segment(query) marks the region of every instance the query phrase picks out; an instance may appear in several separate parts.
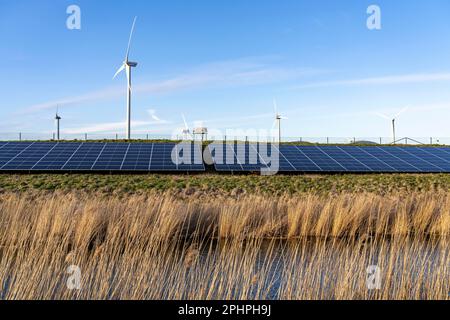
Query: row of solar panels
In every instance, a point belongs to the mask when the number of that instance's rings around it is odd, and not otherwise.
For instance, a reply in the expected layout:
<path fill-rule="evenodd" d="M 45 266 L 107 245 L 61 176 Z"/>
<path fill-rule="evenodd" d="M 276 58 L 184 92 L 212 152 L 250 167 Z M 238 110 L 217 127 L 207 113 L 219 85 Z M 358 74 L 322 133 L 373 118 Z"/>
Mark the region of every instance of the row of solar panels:
<path fill-rule="evenodd" d="M 450 173 L 450 148 L 412 147 L 384 147 L 372 146 L 368 147 L 348 146 L 305 146 L 283 145 L 273 145 L 241 144 L 237 145 L 227 144 L 217 144 L 209 147 L 214 158 L 216 171 L 255 171 L 264 170 L 278 172 L 317 172 L 334 173 L 347 172 L 362 173 L 366 172 L 387 173 L 393 172 L 410 173 Z M 235 161 L 230 161 L 230 153 Z"/>
<path fill-rule="evenodd" d="M 203 159 L 202 145 L 194 143 L 177 144 L 173 143 L 65 143 L 22 142 L 0 142 L 0 171 L 59 171 L 71 172 L 80 171 L 99 172 L 103 171 L 112 172 L 178 172 L 205 171 L 205 162 L 214 166 L 215 170 L 223 172 L 266 172 L 335 173 L 347 172 L 362 173 L 366 172 L 439 173 L 450 173 L 450 148 L 412 147 L 393 147 L 323 146 L 305 146 L 250 144 L 213 144 L 207 147 L 207 158 Z"/>
<path fill-rule="evenodd" d="M 141 171 L 145 172 L 158 171 L 204 171 L 205 169 L 202 159 L 201 145 L 193 144 L 186 145 L 183 151 L 190 157 L 190 161 L 179 162 L 176 143 L 156 144 L 108 143 L 36 143 L 0 143 L 0 171 L 128 171 Z"/>

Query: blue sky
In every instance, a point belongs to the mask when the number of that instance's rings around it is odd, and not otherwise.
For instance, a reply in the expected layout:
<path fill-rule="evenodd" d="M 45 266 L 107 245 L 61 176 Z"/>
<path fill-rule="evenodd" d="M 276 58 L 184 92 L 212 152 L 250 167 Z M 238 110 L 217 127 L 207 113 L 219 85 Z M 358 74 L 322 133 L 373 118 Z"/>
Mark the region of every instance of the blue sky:
<path fill-rule="evenodd" d="M 133 17 L 138 16 L 130 58 L 140 63 L 133 73 L 133 131 L 137 133 L 170 134 L 182 126 L 181 112 L 185 114 L 190 126 L 201 120 L 206 126 L 223 131 L 228 128 L 251 129 L 270 129 L 274 119 L 272 101 L 276 98 L 281 112 L 290 119 L 283 123 L 283 135 L 293 137 L 367 137 L 390 136 L 390 122 L 374 113 L 394 114 L 406 107 L 410 108 L 398 118 L 398 135 L 416 137 L 435 136 L 450 137 L 450 19 L 450 2 L 446 0 L 381 1 L 349 0 L 220 1 L 182 0 L 153 1 L 57 0 L 0 0 L 0 66 L 3 75 L 0 79 L 0 132 L 53 132 L 56 103 L 60 105 L 63 131 L 68 134 L 124 132 L 126 112 L 126 80 L 123 74 L 112 81 L 113 75 L 123 60 Z M 382 15 L 382 30 L 370 30 L 366 27 L 367 7 L 372 4 L 379 5 Z M 81 9 L 81 30 L 66 29 L 66 7 L 76 3 Z"/>

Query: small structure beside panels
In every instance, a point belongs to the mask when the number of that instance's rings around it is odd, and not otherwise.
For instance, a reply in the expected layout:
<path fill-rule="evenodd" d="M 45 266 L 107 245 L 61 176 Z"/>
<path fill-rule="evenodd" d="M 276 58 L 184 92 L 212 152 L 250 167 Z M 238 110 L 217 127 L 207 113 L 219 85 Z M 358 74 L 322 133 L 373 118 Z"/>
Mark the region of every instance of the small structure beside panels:
<path fill-rule="evenodd" d="M 24 172 L 30 171 L 61 172 L 185 172 L 205 171 L 205 167 L 203 163 L 201 145 L 193 143 L 184 142 L 182 145 L 173 143 L 78 143 L 27 142 L 1 142 L 0 147 L 0 171 L 7 172 L 19 171 Z"/>

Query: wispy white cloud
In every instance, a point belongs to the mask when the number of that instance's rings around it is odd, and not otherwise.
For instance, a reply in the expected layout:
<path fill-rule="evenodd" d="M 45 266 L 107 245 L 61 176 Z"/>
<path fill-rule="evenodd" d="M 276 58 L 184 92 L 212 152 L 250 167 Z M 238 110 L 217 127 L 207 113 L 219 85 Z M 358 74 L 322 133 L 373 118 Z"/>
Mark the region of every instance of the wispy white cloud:
<path fill-rule="evenodd" d="M 115 133 L 124 131 L 126 127 L 126 121 L 121 122 L 112 122 L 91 124 L 87 126 L 72 128 L 68 128 L 64 130 L 64 133 L 69 134 L 73 134 L 96 133 Z M 163 124 L 159 121 L 132 121 L 131 125 L 133 129 L 137 129 L 145 127 L 155 126 Z"/>
<path fill-rule="evenodd" d="M 395 75 L 380 77 L 376 77 L 355 79 L 345 80 L 329 81 L 313 83 L 296 86 L 295 89 L 318 88 L 326 87 L 343 86 L 356 86 L 379 85 L 385 85 L 408 84 L 416 83 L 437 82 L 445 82 L 450 81 L 450 73 L 421 73 L 417 74 Z"/>
<path fill-rule="evenodd" d="M 133 94 L 145 93 L 158 94 L 167 94 L 179 92 L 184 90 L 199 89 L 215 87 L 231 87 L 248 86 L 272 83 L 325 72 L 321 70 L 272 67 L 270 63 L 264 62 L 262 58 L 250 58 L 221 62 L 213 63 L 198 67 L 174 77 L 159 81 L 141 84 L 135 83 L 133 87 Z M 66 106 L 81 105 L 88 102 L 115 99 L 125 95 L 123 86 L 114 86 L 80 95 L 52 100 L 27 107 L 19 112 L 24 113 L 32 113 L 53 108 L 57 105 Z"/>
<path fill-rule="evenodd" d="M 151 119 L 157 123 L 162 124 L 168 124 L 169 122 L 158 117 L 157 115 L 157 111 L 154 109 L 148 109 L 147 111 Z"/>

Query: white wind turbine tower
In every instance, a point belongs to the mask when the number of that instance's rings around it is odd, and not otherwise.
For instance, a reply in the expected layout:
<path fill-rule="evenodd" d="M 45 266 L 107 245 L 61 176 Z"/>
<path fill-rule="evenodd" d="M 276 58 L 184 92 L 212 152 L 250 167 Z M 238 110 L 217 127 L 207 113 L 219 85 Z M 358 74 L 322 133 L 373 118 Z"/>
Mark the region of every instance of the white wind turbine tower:
<path fill-rule="evenodd" d="M 409 107 L 405 107 L 399 112 L 395 115 L 391 117 L 388 116 L 382 113 L 375 113 L 379 116 L 392 122 L 392 131 L 393 137 L 392 135 L 393 140 L 392 144 L 396 144 L 397 140 L 396 133 L 396 122 L 399 116 L 405 112 L 409 109 Z"/>
<path fill-rule="evenodd" d="M 288 118 L 286 117 L 281 116 L 279 113 L 277 103 L 275 99 L 274 98 L 274 102 L 275 120 L 272 127 L 272 131 L 276 124 L 278 127 L 278 143 L 281 143 L 281 120 L 288 120 Z"/>
<path fill-rule="evenodd" d="M 58 112 L 59 106 L 57 106 L 55 118 L 56 126 L 56 138 L 58 142 L 60 139 L 60 121 L 62 118 L 60 117 Z"/>
<path fill-rule="evenodd" d="M 131 42 L 137 17 L 135 17 L 133 22 L 126 53 L 125 59 L 122 65 L 118 70 L 112 79 L 115 79 L 119 73 L 125 70 L 126 72 L 128 85 L 127 83 L 127 130 L 126 135 L 128 140 L 132 139 L 131 138 L 131 91 L 132 93 L 131 84 L 132 84 L 131 69 L 132 68 L 137 66 L 137 62 L 133 62 L 129 61 L 129 55 L 131 44 Z"/>

